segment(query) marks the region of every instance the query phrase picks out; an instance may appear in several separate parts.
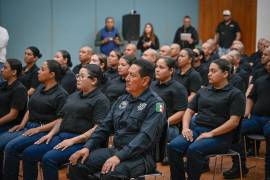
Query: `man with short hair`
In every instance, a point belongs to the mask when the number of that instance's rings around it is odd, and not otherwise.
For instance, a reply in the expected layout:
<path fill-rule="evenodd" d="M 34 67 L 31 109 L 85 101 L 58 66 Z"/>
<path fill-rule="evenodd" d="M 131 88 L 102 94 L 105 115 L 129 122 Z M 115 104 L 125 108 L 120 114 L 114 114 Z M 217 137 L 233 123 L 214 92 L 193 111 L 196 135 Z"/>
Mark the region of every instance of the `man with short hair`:
<path fill-rule="evenodd" d="M 148 50 L 144 51 L 142 58 L 150 62 L 155 65 L 158 58 L 158 54 L 156 50 L 149 48 L 151 49 L 146 49 Z"/>
<path fill-rule="evenodd" d="M 250 55 L 249 59 L 252 66 L 257 64 L 260 60 L 262 55 L 263 47 L 265 39 L 263 38 L 262 38 L 258 40 L 257 45 L 257 51 Z"/>
<path fill-rule="evenodd" d="M 163 57 L 171 57 L 171 49 L 169 45 L 165 45 L 161 46 L 159 51 L 159 55 Z"/>
<path fill-rule="evenodd" d="M 233 50 L 237 50 L 240 54 L 241 55 L 240 60 L 240 68 L 244 70 L 250 75 L 252 73 L 252 69 L 250 64 L 249 63 L 249 58 L 245 53 L 245 49 L 244 45 L 241 41 L 235 40 L 232 45 L 230 49 Z"/>
<path fill-rule="evenodd" d="M 202 62 L 206 69 L 208 69 L 210 65 L 211 62 L 215 60 L 216 60 L 216 56 L 212 54 L 213 50 L 212 52 L 212 47 L 210 43 L 206 42 L 202 44 L 202 49 L 204 53 L 205 57 L 205 61 L 203 62 Z"/>
<path fill-rule="evenodd" d="M 195 45 L 197 45 L 199 41 L 199 38 L 197 30 L 191 25 L 191 17 L 189 16 L 185 16 L 183 19 L 183 25 L 177 29 L 176 33 L 175 34 L 173 43 L 175 43 L 179 44 L 182 49 L 185 48 L 189 48 L 194 49 L 195 47 Z"/>
<path fill-rule="evenodd" d="M 223 56 L 222 55 L 227 53 L 234 40 L 240 40 L 241 37 L 240 28 L 237 22 L 236 22 L 232 20 L 231 11 L 229 10 L 224 10 L 223 13 L 223 18 L 224 20 L 218 24 L 216 31 L 215 38 L 215 40 L 219 46 L 219 56 Z"/>
<path fill-rule="evenodd" d="M 179 55 L 181 48 L 179 44 L 173 43 L 173 45 L 172 43 L 170 47 L 171 51 L 171 58 L 176 61 L 178 60 Z"/>
<path fill-rule="evenodd" d="M 160 97 L 149 88 L 154 74 L 154 67 L 150 62 L 143 60 L 137 60 L 129 69 L 129 73 L 126 79 L 126 88 L 128 94 L 122 96 L 115 102 L 106 118 L 101 122 L 93 133 L 91 137 L 86 143 L 83 149 L 79 150 L 70 157 L 71 167 L 70 165 L 69 178 L 72 180 L 97 179 L 94 174 L 101 171 L 102 180 L 128 180 L 133 177 L 135 178 L 141 175 L 153 172 L 155 169 L 155 147 L 161 136 L 163 128 L 166 127 L 166 115 L 163 102 Z M 114 132 L 113 147 L 111 148 L 102 148 L 100 145 L 107 141 L 109 137 Z"/>
<path fill-rule="evenodd" d="M 127 44 L 124 50 L 124 55 L 134 57 L 136 57 L 137 53 L 137 48 L 135 44 L 130 43 L 128 44 Z"/>
<path fill-rule="evenodd" d="M 6 49 L 8 44 L 9 36 L 8 32 L 5 28 L 0 26 L 0 71 L 3 68 L 4 64 L 6 61 Z M 0 84 L 4 81 L 0 72 Z"/>
<path fill-rule="evenodd" d="M 249 73 L 240 66 L 241 60 L 241 56 L 240 52 L 236 50 L 233 50 L 229 52 L 228 55 L 231 56 L 231 63 L 233 66 L 233 72 L 234 70 L 233 74 L 238 74 L 243 80 L 245 84 L 245 88 L 247 88 L 249 83 Z"/>
<path fill-rule="evenodd" d="M 113 17 L 107 17 L 105 20 L 105 27 L 100 30 L 97 34 L 96 36 L 95 43 L 96 46 L 100 46 L 100 52 L 108 56 L 111 51 L 114 50 L 119 50 L 120 45 L 122 45 L 121 39 L 120 35 L 118 31 L 115 27 L 115 22 Z"/>
<path fill-rule="evenodd" d="M 78 74 L 82 66 L 82 65 L 87 64 L 89 64 L 91 60 L 91 58 L 94 52 L 93 51 L 91 47 L 87 46 L 84 46 L 80 48 L 79 55 L 80 64 L 76 65 L 73 69 L 72 72 L 73 70 L 74 74 Z"/>

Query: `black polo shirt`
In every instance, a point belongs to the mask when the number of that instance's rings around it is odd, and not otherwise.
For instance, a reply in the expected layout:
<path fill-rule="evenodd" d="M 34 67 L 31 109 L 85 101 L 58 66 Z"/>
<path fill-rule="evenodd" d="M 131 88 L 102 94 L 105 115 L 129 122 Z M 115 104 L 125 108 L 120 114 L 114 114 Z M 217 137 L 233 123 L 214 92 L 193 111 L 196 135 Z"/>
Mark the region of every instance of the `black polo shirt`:
<path fill-rule="evenodd" d="M 172 79 L 162 84 L 161 85 L 159 81 L 153 81 L 151 85 L 152 90 L 155 92 L 162 98 L 166 105 L 167 115 L 169 117 L 173 115 L 175 113 L 179 111 L 185 111 L 187 107 L 187 92 L 185 87 L 174 79 Z"/>
<path fill-rule="evenodd" d="M 258 51 L 256 51 L 256 52 L 251 55 L 250 54 L 249 61 L 249 62 L 254 63 L 254 65 L 258 63 L 260 60 L 262 56 L 262 52 Z"/>
<path fill-rule="evenodd" d="M 210 86 L 200 89 L 189 105 L 189 108 L 198 113 L 196 117 L 196 121 L 195 122 L 199 125 L 212 128 L 216 128 L 226 122 L 232 115 L 239 116 L 244 116 L 245 108 L 245 97 L 243 93 L 239 90 L 229 84 L 222 89 L 215 89 L 214 87 Z"/>
<path fill-rule="evenodd" d="M 257 66 L 253 68 L 253 74 L 252 72 L 253 77 L 251 83 L 252 84 L 254 84 L 255 81 L 261 77 L 266 76 L 264 75 L 268 75 L 268 74 L 267 70 L 266 70 L 264 65 L 260 63 L 261 64 L 257 64 Z"/>
<path fill-rule="evenodd" d="M 123 80 L 120 76 L 108 82 L 108 84 L 105 91 L 104 92 L 104 93 L 108 98 L 110 101 L 111 106 L 117 99 L 118 97 L 127 93 L 126 90 L 126 82 L 124 78 Z"/>
<path fill-rule="evenodd" d="M 252 72 L 252 68 L 250 64 L 249 63 L 248 57 L 243 57 L 245 56 L 241 57 L 239 67 L 244 70 L 249 74 L 253 73 Z"/>
<path fill-rule="evenodd" d="M 232 44 L 236 37 L 236 33 L 239 32 L 240 32 L 240 28 L 238 24 L 234 21 L 232 21 L 228 24 L 227 25 L 225 21 L 222 21 L 218 26 L 216 30 L 216 31 L 219 35 L 219 45 L 220 47 L 228 49 Z"/>
<path fill-rule="evenodd" d="M 117 69 L 115 69 L 109 68 L 104 74 L 107 79 L 110 80 L 111 80 L 119 76 L 118 73 Z"/>
<path fill-rule="evenodd" d="M 79 64 L 75 66 L 72 70 L 76 76 L 77 73 L 78 75 L 79 73 L 79 72 L 82 66 L 82 64 Z"/>
<path fill-rule="evenodd" d="M 27 91 L 23 84 L 20 81 L 16 80 L 10 85 L 7 84 L 7 82 L 1 83 L 0 90 L 0 118 L 8 114 L 9 113 L 11 108 L 12 108 L 16 109 L 19 113 L 19 114 L 16 119 L 11 121 L 6 124 L 10 125 L 9 124 L 11 125 L 19 123 L 24 114 L 26 108 L 27 100 Z"/>
<path fill-rule="evenodd" d="M 196 67 L 193 68 L 199 73 L 201 77 L 202 83 L 203 86 L 207 86 L 208 84 L 208 68 L 202 64 L 200 66 Z"/>
<path fill-rule="evenodd" d="M 65 73 L 62 79 L 60 84 L 61 84 L 64 89 L 69 93 L 67 94 L 72 94 L 77 88 L 76 83 L 77 83 L 75 74 L 69 69 L 68 68 L 65 72 Z"/>
<path fill-rule="evenodd" d="M 216 60 L 219 59 L 219 55 L 216 53 L 212 53 L 214 54 L 211 54 L 209 58 L 204 60 L 202 63 L 205 67 L 207 70 L 208 70 L 211 63 Z"/>
<path fill-rule="evenodd" d="M 249 83 L 249 78 L 250 74 L 246 71 L 240 67 L 239 66 L 236 70 L 236 74 L 240 76 L 244 82 L 245 84 L 245 88 L 247 88 Z"/>
<path fill-rule="evenodd" d="M 59 118 L 60 116 L 63 120 L 60 127 L 60 131 L 65 132 L 80 134 L 81 134 L 87 131 L 92 128 L 95 124 L 99 124 L 106 116 L 109 111 L 110 107 L 110 103 L 106 96 L 98 89 L 95 89 L 94 91 L 86 95 L 83 95 L 83 93 L 78 91 L 70 95 L 67 100 L 63 107 L 59 113 Z"/>
<path fill-rule="evenodd" d="M 270 118 L 270 100 L 269 96 L 270 88 L 270 75 L 268 74 L 262 77 L 261 77 L 255 81 L 254 86 L 249 96 L 247 97 L 253 100 L 254 104 L 252 113 L 256 115 L 263 116 L 269 116 Z"/>
<path fill-rule="evenodd" d="M 178 70 L 175 74 L 174 76 L 175 80 L 176 80 L 186 87 L 189 96 L 191 92 L 195 92 L 195 93 L 200 89 L 202 84 L 200 74 L 192 68 L 190 68 L 185 74 L 181 75 L 181 72 Z"/>
<path fill-rule="evenodd" d="M 30 97 L 28 105 L 29 115 L 29 122 L 36 122 L 42 124 L 46 124 L 53 121 L 57 119 L 57 115 L 58 113 L 61 109 L 65 102 L 68 95 L 66 91 L 63 89 L 61 85 L 56 85 L 48 90 L 46 91 L 44 90 L 45 86 L 41 84 L 36 90 L 32 96 Z"/>
<path fill-rule="evenodd" d="M 246 85 L 243 79 L 237 74 L 232 74 L 230 80 L 231 85 L 235 87 L 245 94 L 246 90 Z"/>
<path fill-rule="evenodd" d="M 26 68 L 25 66 L 23 69 L 23 71 L 22 75 L 19 79 L 23 84 L 26 88 L 28 91 L 31 88 L 35 88 L 35 89 L 37 88 L 39 84 L 38 77 L 38 73 L 39 69 L 35 63 L 29 70 L 25 72 Z"/>

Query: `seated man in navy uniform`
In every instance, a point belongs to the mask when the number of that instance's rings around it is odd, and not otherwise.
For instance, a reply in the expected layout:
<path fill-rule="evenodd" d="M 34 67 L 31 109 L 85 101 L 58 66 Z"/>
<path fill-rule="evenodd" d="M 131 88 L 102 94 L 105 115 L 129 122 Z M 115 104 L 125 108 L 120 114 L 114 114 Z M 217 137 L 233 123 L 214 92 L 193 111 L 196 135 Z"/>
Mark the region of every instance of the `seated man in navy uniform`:
<path fill-rule="evenodd" d="M 161 136 L 162 130 L 166 122 L 166 115 L 164 107 L 164 102 L 149 88 L 154 71 L 153 65 L 149 62 L 144 60 L 140 60 L 133 63 L 129 69 L 129 73 L 126 79 L 126 89 L 128 94 L 122 96 L 115 102 L 106 118 L 103 121 L 97 128 L 85 145 L 84 148 L 73 154 L 70 158 L 71 165 L 70 166 L 69 176 L 71 180 L 81 180 L 86 179 L 97 172 L 101 172 L 102 179 L 114 180 L 119 179 L 128 179 L 152 172 L 155 170 L 155 162 L 154 158 L 155 154 L 155 146 Z M 112 133 L 114 134 L 113 148 L 102 148 L 101 144 L 105 142 Z M 93 175 L 92 179 L 96 179 Z"/>

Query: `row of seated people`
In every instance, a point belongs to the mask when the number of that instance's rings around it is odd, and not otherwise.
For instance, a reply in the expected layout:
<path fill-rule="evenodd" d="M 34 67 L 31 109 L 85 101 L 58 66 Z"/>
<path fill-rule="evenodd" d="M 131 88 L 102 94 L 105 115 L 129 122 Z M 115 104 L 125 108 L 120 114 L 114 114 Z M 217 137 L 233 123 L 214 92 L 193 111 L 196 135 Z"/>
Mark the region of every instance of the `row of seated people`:
<path fill-rule="evenodd" d="M 19 160 L 23 158 L 23 169 L 25 179 L 35 179 L 37 175 L 37 163 L 41 161 L 45 179 L 58 179 L 58 167 L 70 159 L 71 165 L 70 179 L 83 179 L 86 175 L 101 170 L 109 179 L 122 177 L 129 178 L 152 171 L 155 165 L 152 155 L 153 144 L 159 137 L 166 120 L 169 125 L 168 138 L 169 144 L 168 149 L 169 161 L 173 180 L 183 177 L 180 158 L 176 158 L 190 151 L 187 171 L 191 180 L 200 178 L 203 160 L 198 157 L 203 157 L 210 153 L 221 151 L 230 148 L 232 130 L 238 126 L 240 119 L 250 113 L 254 104 L 255 121 L 261 117 L 269 117 L 267 107 L 261 105 L 267 103 L 267 80 L 260 80 L 269 75 L 270 50 L 265 44 L 261 50 L 263 55 L 253 63 L 258 63 L 263 69 L 262 73 L 257 79 L 251 78 L 253 67 L 249 73 L 250 62 L 241 62 L 241 49 L 244 45 L 240 42 L 236 42 L 232 47 L 232 51 L 217 61 L 213 58 L 209 60 L 204 60 L 206 50 L 211 42 L 205 42 L 201 49 L 181 49 L 176 60 L 167 56 L 174 50 L 170 47 L 167 53 L 153 61 L 149 60 L 146 54 L 142 54 L 145 60 L 138 60 L 128 52 L 130 44 L 126 47 L 124 56 L 119 55 L 118 51 L 112 51 L 108 58 L 109 69 L 106 69 L 106 58 L 99 54 L 93 54 L 90 47 L 81 47 L 80 56 L 81 63 L 85 56 L 91 61 L 75 66 L 74 71 L 79 70 L 75 78 L 77 92 L 69 93 L 62 83 L 67 71 L 74 75 L 68 68 L 68 59 L 62 51 L 56 52 L 55 60 L 46 60 L 36 74 L 36 79 L 40 85 L 28 88 L 21 83 L 25 74 L 21 76 L 23 69 L 20 61 L 13 59 L 8 59 L 1 72 L 6 82 L 1 85 L 1 133 L 1 164 L 3 171 L 1 176 L 5 179 L 16 179 L 18 175 Z M 214 151 L 207 151 L 199 156 L 191 149 L 194 145 L 196 150 L 200 149 L 196 144 L 202 147 L 209 146 L 208 137 L 218 143 L 210 143 Z M 97 150 L 104 145 L 110 133 L 114 133 L 114 149 Z M 39 57 L 34 55 L 33 47 L 28 47 L 24 56 L 33 55 L 32 68 Z M 200 66 L 206 69 L 206 82 L 202 83 L 203 76 L 194 69 Z M 248 93 L 247 113 L 245 113 L 245 95 L 247 87 L 251 87 L 251 93 Z M 233 83 L 233 78 L 239 71 L 249 77 L 238 75 L 239 83 Z M 84 162 L 89 157 L 85 168 L 76 165 L 79 158 Z M 195 126 L 189 126 L 191 118 L 196 113 Z M 260 93 L 255 91 L 264 83 Z M 227 142 L 222 147 L 219 140 L 225 137 L 221 142 Z M 181 136 L 180 124 L 181 119 L 183 123 Z M 236 87 L 241 81 L 244 86 Z M 152 79 L 154 68 L 155 64 L 155 77 Z M 32 82 L 28 76 L 27 83 Z M 266 167 L 266 178 L 269 171 Z M 72 82 L 68 78 L 66 83 Z M 192 141 L 203 139 L 206 141 Z M 258 129 L 263 127 L 260 123 Z M 89 156 L 89 148 L 92 154 Z"/>

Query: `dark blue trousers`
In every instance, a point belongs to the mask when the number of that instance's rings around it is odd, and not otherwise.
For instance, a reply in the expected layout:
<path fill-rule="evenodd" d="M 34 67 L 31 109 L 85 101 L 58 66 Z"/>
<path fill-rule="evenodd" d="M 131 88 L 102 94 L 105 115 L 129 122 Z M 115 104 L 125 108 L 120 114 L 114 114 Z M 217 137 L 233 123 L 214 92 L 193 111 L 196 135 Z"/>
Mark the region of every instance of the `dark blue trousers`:
<path fill-rule="evenodd" d="M 26 142 L 30 145 L 32 143 L 33 143 L 36 137 L 37 136 L 26 137 L 21 135 L 29 129 L 34 128 L 39 126 L 41 125 L 37 123 L 33 123 L 29 122 L 22 130 L 14 132 L 8 132 L 8 129 L 12 127 L 13 126 L 9 126 L 4 128 L 2 126 L 2 129 L 6 129 L 0 135 L 0 169 L 1 167 L 0 179 L 4 178 L 3 177 L 3 173 L 7 175 L 7 171 L 9 171 L 9 164 L 6 162 L 4 162 L 4 151 L 7 144 L 10 143 L 17 138 L 28 139 L 28 142 Z M 19 159 L 21 158 L 17 157 L 18 161 L 17 165 L 16 162 L 13 167 L 12 163 L 10 166 L 15 169 L 19 167 Z M 3 164 L 5 164 L 5 166 L 3 169 Z M 17 176 L 14 176 L 14 178 L 17 178 Z M 31 143 L 29 144 L 29 140 Z M 11 179 L 9 178 L 9 180 L 13 180 Z M 7 154 L 6 152 L 5 155 Z M 38 135 L 37 137 L 39 137 Z"/>
<path fill-rule="evenodd" d="M 72 133 L 60 132 L 60 133 L 53 137 L 51 141 L 47 144 L 45 143 L 38 145 L 32 145 L 27 148 L 22 152 L 23 158 L 23 169 L 24 179 L 30 180 L 34 180 L 37 178 L 38 170 L 38 163 L 40 160 L 43 170 L 43 175 L 45 180 L 58 180 L 58 171 L 59 167 L 67 162 L 68 162 L 69 157 L 75 152 L 83 147 L 83 144 L 76 144 L 64 150 L 59 150 L 53 149 L 56 145 L 63 141 L 63 140 L 72 138 L 79 135 Z"/>
<path fill-rule="evenodd" d="M 89 176 L 87 175 L 92 175 L 98 172 L 100 172 L 106 160 L 115 155 L 113 154 L 119 150 L 112 148 L 101 148 L 93 151 L 94 152 L 90 152 L 90 156 L 89 156 L 88 160 L 86 160 L 84 164 L 80 164 L 80 163 L 74 166 L 71 165 L 69 170 L 69 176 L 70 180 L 79 180 L 92 179 L 87 177 Z M 128 180 L 133 177 L 137 177 L 138 176 L 146 174 L 145 161 L 142 157 L 136 157 L 122 162 L 117 166 L 113 172 L 112 171 L 107 174 L 102 176 L 102 180 Z"/>
<path fill-rule="evenodd" d="M 270 179 L 270 117 L 252 115 L 250 119 L 245 119 L 242 121 L 241 128 L 241 135 L 244 136 L 250 134 L 261 134 L 265 136 L 266 140 L 266 148 L 265 167 L 265 179 Z M 243 161 L 244 162 L 245 162 L 244 149 L 244 145 L 242 140 L 240 143 L 236 144 L 233 145 L 233 149 L 238 152 L 239 152 Z M 234 158 L 233 159 L 234 165 L 236 165 L 238 164 L 238 160 Z"/>
<path fill-rule="evenodd" d="M 232 133 L 227 134 L 211 138 L 202 139 L 196 141 L 195 139 L 202 133 L 211 131 L 212 129 L 200 126 L 192 122 L 191 128 L 193 135 L 194 141 L 192 142 L 187 141 L 181 134 L 169 143 L 168 148 L 168 155 L 170 168 L 171 172 L 171 176 L 172 180 L 185 180 L 185 170 L 184 166 L 183 157 L 187 157 L 187 167 L 186 171 L 188 175 L 188 179 L 193 180 L 199 180 L 204 167 L 207 162 L 206 156 L 211 154 L 222 153 L 226 153 L 231 146 L 232 138 Z"/>

